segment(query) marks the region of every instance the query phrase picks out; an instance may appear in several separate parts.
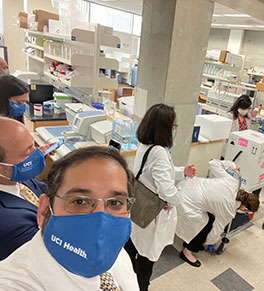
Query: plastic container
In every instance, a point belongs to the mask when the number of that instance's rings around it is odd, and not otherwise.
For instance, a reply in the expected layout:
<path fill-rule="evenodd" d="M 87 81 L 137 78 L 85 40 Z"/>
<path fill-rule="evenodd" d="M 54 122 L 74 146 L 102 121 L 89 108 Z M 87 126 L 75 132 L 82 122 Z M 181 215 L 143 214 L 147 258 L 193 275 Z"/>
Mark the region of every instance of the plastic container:
<path fill-rule="evenodd" d="M 138 125 L 139 124 L 135 122 L 131 119 L 127 118 L 118 118 L 113 120 L 113 124 L 112 137 L 113 140 L 121 144 L 121 149 L 124 151 L 134 150 L 137 149 L 138 140 L 137 140 L 136 136 L 136 132 Z"/>

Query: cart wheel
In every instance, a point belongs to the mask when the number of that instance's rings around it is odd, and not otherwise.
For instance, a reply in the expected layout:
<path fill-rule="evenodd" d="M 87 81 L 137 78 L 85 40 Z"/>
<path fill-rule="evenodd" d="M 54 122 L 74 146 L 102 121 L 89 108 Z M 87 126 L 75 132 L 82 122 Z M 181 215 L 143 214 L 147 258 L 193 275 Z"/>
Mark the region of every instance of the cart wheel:
<path fill-rule="evenodd" d="M 217 250 L 216 249 L 216 254 L 221 255 L 224 251 L 225 242 L 224 244 L 223 241 L 219 246 Z"/>

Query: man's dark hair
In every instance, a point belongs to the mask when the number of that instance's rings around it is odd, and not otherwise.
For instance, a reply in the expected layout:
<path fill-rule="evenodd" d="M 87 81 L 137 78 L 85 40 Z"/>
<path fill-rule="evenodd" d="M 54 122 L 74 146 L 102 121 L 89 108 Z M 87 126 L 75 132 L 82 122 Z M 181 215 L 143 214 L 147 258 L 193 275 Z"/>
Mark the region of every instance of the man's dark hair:
<path fill-rule="evenodd" d="M 53 163 L 48 175 L 48 185 L 46 193 L 50 200 L 51 205 L 53 205 L 54 198 L 59 188 L 61 187 L 65 173 L 69 167 L 75 166 L 89 159 L 108 159 L 113 160 L 117 162 L 122 166 L 126 173 L 127 177 L 127 185 L 129 196 L 132 196 L 133 182 L 134 177 L 132 173 L 128 168 L 127 163 L 125 160 L 116 149 L 109 147 L 95 146 L 79 149 L 71 152 Z"/>
<path fill-rule="evenodd" d="M 75 166 L 82 163 L 87 160 L 92 159 L 109 159 L 115 161 L 120 164 L 126 173 L 127 177 L 127 184 L 128 192 L 129 196 L 133 196 L 133 192 L 134 176 L 132 172 L 128 168 L 127 162 L 125 160 L 116 149 L 109 147 L 93 146 L 89 147 L 75 150 L 66 155 L 53 163 L 48 175 L 48 185 L 46 193 L 50 201 L 50 205 L 52 206 L 54 201 L 55 196 L 58 190 L 62 185 L 65 173 L 70 167 Z M 47 210 L 43 224 L 42 229 L 42 233 L 43 233 L 48 222 L 51 213 Z"/>
<path fill-rule="evenodd" d="M 245 109 L 249 108 L 252 104 L 251 100 L 250 100 L 249 96 L 245 95 L 241 95 L 234 103 L 231 108 L 229 112 L 232 112 L 233 114 L 233 118 L 234 120 L 238 118 L 238 108 Z"/>
<path fill-rule="evenodd" d="M 143 144 L 147 145 L 152 144 L 159 145 L 165 147 L 172 147 L 173 143 L 172 130 L 173 123 L 176 118 L 176 114 L 174 108 L 165 104 L 156 104 L 149 108 L 149 109 L 145 114 L 137 130 L 137 136 L 139 141 Z"/>

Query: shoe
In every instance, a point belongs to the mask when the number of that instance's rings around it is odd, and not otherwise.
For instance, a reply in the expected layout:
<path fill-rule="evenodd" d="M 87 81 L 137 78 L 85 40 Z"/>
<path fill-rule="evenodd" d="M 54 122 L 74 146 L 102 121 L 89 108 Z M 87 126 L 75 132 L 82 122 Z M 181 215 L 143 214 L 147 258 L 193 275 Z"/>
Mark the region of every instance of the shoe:
<path fill-rule="evenodd" d="M 193 251 L 192 252 L 198 253 L 196 252 L 200 251 L 204 251 L 206 249 L 204 248 L 206 247 L 202 246 L 198 249 L 198 251 Z M 183 247 L 188 249 L 188 244 L 185 242 L 183 242 Z"/>
<path fill-rule="evenodd" d="M 179 256 L 180 256 L 181 259 L 185 261 L 192 266 L 196 267 L 200 267 L 201 266 L 201 262 L 198 260 L 194 261 L 196 262 L 192 262 L 184 255 L 183 251 L 181 251 Z"/>

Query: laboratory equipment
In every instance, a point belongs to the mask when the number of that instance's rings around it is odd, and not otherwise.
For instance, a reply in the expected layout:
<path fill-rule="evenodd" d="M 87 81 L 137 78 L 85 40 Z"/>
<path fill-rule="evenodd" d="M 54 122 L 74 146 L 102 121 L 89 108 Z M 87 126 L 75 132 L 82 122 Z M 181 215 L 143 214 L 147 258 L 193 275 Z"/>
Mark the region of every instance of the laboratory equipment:
<path fill-rule="evenodd" d="M 65 110 L 67 119 L 69 123 L 73 130 L 71 133 L 67 132 L 65 137 L 69 136 L 78 135 L 85 136 L 88 141 L 91 137 L 91 134 L 90 125 L 95 122 L 103 120 L 106 120 L 106 116 L 105 113 L 99 110 L 94 109 L 84 104 L 78 103 L 73 104 L 69 103 L 70 104 L 65 104 L 66 108 Z"/>
<path fill-rule="evenodd" d="M 115 141 L 121 144 L 121 148 L 123 151 L 134 150 L 137 148 L 138 141 L 136 136 L 137 126 L 138 128 L 138 123 L 134 122 L 132 119 L 128 118 L 116 118 L 118 119 L 114 119 L 113 123 L 112 138 Z"/>
<path fill-rule="evenodd" d="M 28 81 L 29 89 L 29 102 L 34 104 L 35 103 L 42 103 L 49 100 L 53 99 L 53 86 L 46 82 L 39 80 L 30 80 Z"/>
<path fill-rule="evenodd" d="M 107 120 L 103 120 L 103 121 L 96 122 L 90 125 L 91 133 L 91 138 L 99 144 L 108 144 L 111 138 L 112 134 L 112 122 Z"/>
<path fill-rule="evenodd" d="M 227 147 L 225 159 L 231 161 L 236 157 L 236 162 L 240 167 L 240 171 L 242 178 L 241 184 L 241 188 L 247 191 L 252 191 L 260 188 L 264 186 L 264 134 L 251 130 L 245 130 L 243 131 L 231 132 L 228 142 Z"/>

